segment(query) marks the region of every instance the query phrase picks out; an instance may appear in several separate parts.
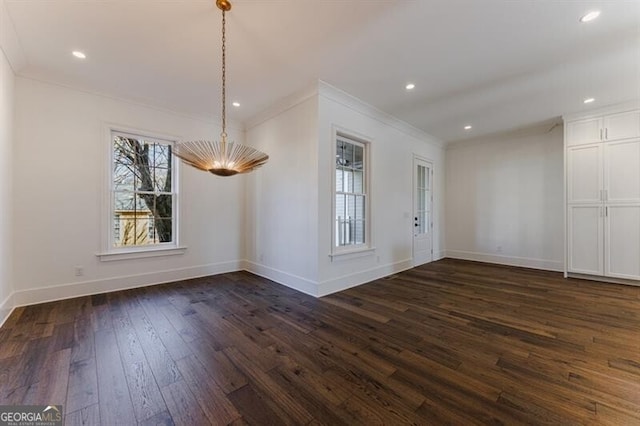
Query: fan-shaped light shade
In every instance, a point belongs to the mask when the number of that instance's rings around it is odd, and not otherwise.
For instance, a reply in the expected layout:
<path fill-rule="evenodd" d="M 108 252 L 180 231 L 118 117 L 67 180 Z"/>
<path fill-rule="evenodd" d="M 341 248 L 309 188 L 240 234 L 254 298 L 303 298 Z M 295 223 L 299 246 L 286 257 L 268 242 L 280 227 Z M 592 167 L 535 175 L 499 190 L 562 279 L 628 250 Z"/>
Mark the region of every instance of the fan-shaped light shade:
<path fill-rule="evenodd" d="M 226 141 L 226 137 L 223 135 L 221 141 L 208 141 L 202 140 L 183 142 L 177 144 L 174 149 L 175 155 L 180 158 L 186 163 L 200 170 L 207 171 L 219 176 L 231 176 L 252 171 L 266 163 L 269 157 L 264 153 L 251 147 Z"/>

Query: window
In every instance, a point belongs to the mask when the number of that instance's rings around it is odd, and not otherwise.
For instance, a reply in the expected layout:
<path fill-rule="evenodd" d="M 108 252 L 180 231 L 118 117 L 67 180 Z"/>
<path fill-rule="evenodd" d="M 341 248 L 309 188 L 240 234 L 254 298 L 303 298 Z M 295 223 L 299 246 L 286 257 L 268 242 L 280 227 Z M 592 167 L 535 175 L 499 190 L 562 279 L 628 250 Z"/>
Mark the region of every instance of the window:
<path fill-rule="evenodd" d="M 368 206 L 367 149 L 369 144 L 338 133 L 336 139 L 335 170 L 335 191 L 334 208 L 335 218 L 334 241 L 334 251 L 362 249 L 369 247 L 368 223 L 369 217 Z"/>
<path fill-rule="evenodd" d="M 176 226 L 177 196 L 175 170 L 175 157 L 172 152 L 173 141 L 113 131 L 111 135 L 111 224 L 109 250 L 114 251 L 125 249 L 141 250 L 148 248 L 176 247 Z"/>

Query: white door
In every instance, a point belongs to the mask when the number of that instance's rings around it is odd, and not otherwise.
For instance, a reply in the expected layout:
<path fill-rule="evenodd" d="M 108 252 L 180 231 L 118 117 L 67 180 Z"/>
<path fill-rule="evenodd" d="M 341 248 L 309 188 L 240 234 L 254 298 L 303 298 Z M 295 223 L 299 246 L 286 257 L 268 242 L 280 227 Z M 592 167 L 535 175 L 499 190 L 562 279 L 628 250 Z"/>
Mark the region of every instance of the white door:
<path fill-rule="evenodd" d="M 432 250 L 432 242 L 433 220 L 432 216 L 433 202 L 433 196 L 432 192 L 433 182 L 433 169 L 432 164 L 423 160 L 418 158 L 414 158 L 413 201 L 413 265 L 417 266 L 432 261 L 433 257 Z"/>

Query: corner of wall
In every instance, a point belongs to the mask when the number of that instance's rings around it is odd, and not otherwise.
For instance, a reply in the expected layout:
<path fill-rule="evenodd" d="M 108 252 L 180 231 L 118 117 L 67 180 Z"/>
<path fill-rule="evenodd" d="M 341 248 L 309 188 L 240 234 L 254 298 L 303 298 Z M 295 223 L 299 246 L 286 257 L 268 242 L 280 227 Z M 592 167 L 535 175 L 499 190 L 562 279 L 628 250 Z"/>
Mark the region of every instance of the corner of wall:
<path fill-rule="evenodd" d="M 7 296 L 4 301 L 0 302 L 0 328 L 5 323 L 12 313 L 16 306 L 14 300 L 14 294 L 13 292 Z"/>
<path fill-rule="evenodd" d="M 3 206 L 0 216 L 0 326 L 7 319 L 15 306 L 12 267 L 12 250 L 13 171 L 12 167 L 13 163 L 15 93 L 15 75 L 5 51 L 7 44 L 7 28 L 10 23 L 7 18 L 4 0 L 0 4 L 0 69 L 0 202 Z"/>
<path fill-rule="evenodd" d="M 244 260 L 242 263 L 242 268 L 246 271 L 264 278 L 314 297 L 319 297 L 318 286 L 317 282 L 301 277 L 255 262 L 248 260 Z"/>
<path fill-rule="evenodd" d="M 246 123 L 245 128 L 245 132 L 273 118 L 302 103 L 308 99 L 318 95 L 319 91 L 319 80 L 305 87 L 302 89 L 282 98 L 264 110 L 251 117 Z"/>
<path fill-rule="evenodd" d="M 0 0 L 0 48 L 6 57 L 11 67 L 16 74 L 28 64 L 27 59 L 14 26 L 13 21 L 10 16 L 8 10 L 5 0 Z"/>
<path fill-rule="evenodd" d="M 406 259 L 400 261 L 345 275 L 318 283 L 317 288 L 317 297 L 322 297 L 351 288 L 397 273 L 413 268 L 413 259 Z"/>

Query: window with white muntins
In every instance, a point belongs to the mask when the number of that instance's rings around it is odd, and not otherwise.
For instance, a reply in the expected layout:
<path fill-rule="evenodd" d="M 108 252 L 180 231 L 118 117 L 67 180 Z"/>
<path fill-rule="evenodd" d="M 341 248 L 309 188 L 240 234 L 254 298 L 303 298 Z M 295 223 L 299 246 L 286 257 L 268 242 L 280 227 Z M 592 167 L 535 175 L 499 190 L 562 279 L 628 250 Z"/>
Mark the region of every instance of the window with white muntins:
<path fill-rule="evenodd" d="M 366 249 L 370 247 L 369 227 L 368 172 L 368 155 L 369 143 L 338 133 L 336 135 L 334 208 L 335 220 L 333 240 L 333 253 Z"/>
<path fill-rule="evenodd" d="M 109 251 L 139 250 L 177 247 L 176 225 L 177 200 L 176 173 L 176 161 L 172 151 L 174 142 L 147 136 L 111 131 L 111 140 L 110 236 Z"/>

